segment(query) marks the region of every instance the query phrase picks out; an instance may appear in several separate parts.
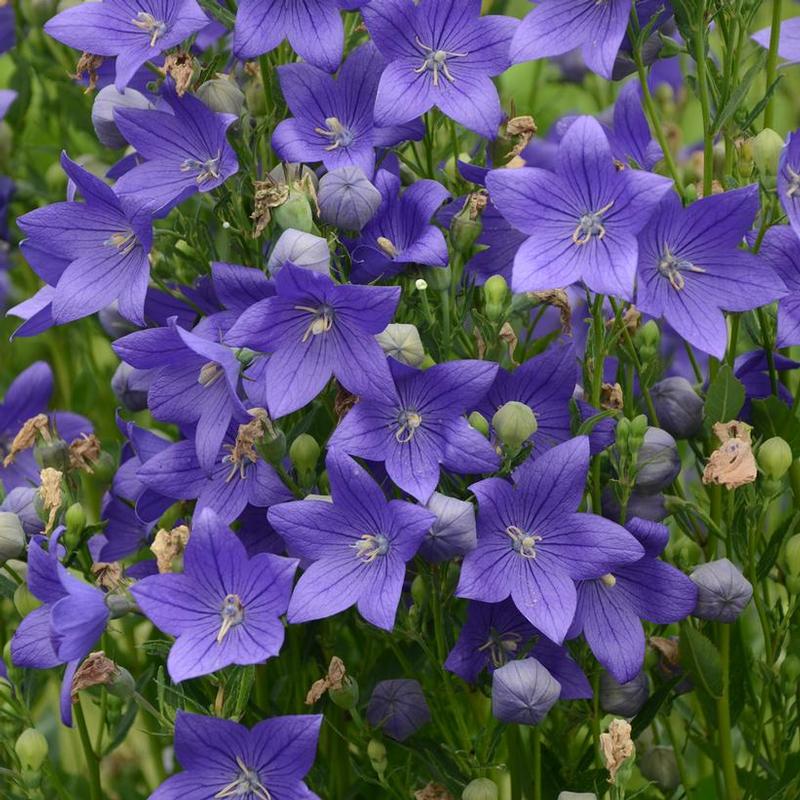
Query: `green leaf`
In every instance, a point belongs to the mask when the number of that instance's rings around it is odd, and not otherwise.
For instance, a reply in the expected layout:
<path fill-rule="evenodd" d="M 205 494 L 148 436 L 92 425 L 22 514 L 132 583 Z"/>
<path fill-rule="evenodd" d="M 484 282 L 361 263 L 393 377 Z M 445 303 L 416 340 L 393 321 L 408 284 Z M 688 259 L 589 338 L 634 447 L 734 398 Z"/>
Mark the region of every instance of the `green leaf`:
<path fill-rule="evenodd" d="M 756 433 L 766 439 L 777 436 L 783 438 L 791 447 L 794 458 L 800 457 L 800 422 L 790 407 L 778 398 L 773 396 L 768 398 L 752 401 L 752 418 Z"/>
<path fill-rule="evenodd" d="M 784 540 L 790 533 L 794 533 L 800 520 L 800 513 L 796 513 L 777 528 L 770 538 L 769 542 L 758 561 L 756 568 L 756 576 L 758 581 L 764 580 L 769 573 L 778 557 L 782 545 Z"/>
<path fill-rule="evenodd" d="M 730 366 L 725 364 L 720 366 L 716 375 L 709 386 L 704 407 L 704 423 L 707 431 L 710 431 L 713 425 L 718 422 L 727 422 L 735 419 L 744 404 L 745 396 L 745 390 L 743 385 L 734 375 Z"/>
<path fill-rule="evenodd" d="M 747 96 L 753 83 L 761 74 L 765 65 L 767 56 L 766 50 L 762 50 L 754 65 L 749 69 L 731 94 L 726 104 L 718 113 L 711 126 L 711 132 L 715 133 L 719 131 L 742 105 Z"/>
<path fill-rule="evenodd" d="M 719 698 L 722 694 L 722 668 L 720 655 L 715 645 L 704 635 L 687 623 L 682 623 L 679 650 L 681 664 L 693 678 L 697 687 L 713 698 Z"/>
<path fill-rule="evenodd" d="M 666 702 L 675 686 L 681 681 L 684 680 L 684 676 L 679 674 L 674 676 L 668 681 L 660 686 L 648 699 L 631 723 L 633 738 L 639 737 L 652 722 L 665 702 Z"/>

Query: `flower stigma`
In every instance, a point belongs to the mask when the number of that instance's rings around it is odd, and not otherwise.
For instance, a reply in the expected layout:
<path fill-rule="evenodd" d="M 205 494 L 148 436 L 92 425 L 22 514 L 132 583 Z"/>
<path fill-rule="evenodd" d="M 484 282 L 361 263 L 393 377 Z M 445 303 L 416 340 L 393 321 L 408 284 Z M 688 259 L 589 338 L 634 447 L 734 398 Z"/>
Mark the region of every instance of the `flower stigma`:
<path fill-rule="evenodd" d="M 211 361 L 203 365 L 200 370 L 198 377 L 198 383 L 207 388 L 215 383 L 221 376 L 223 372 L 221 365 L 216 362 Z"/>
<path fill-rule="evenodd" d="M 199 185 L 211 180 L 218 179 L 220 176 L 221 151 L 218 151 L 217 155 L 204 161 L 200 161 L 195 159 L 188 159 L 184 160 L 180 167 L 180 171 L 185 172 L 190 172 L 197 171 L 196 182 Z"/>
<path fill-rule="evenodd" d="M 167 31 L 167 24 L 163 21 L 158 20 L 151 14 L 140 10 L 135 18 L 131 20 L 136 27 L 143 31 L 151 34 L 150 47 L 155 47 L 157 40 L 163 36 Z"/>
<path fill-rule="evenodd" d="M 341 123 L 337 117 L 330 117 L 325 120 L 326 128 L 316 127 L 315 132 L 324 137 L 331 140 L 330 144 L 324 148 L 327 151 L 331 151 L 341 147 L 345 148 L 351 145 L 355 138 L 353 133 Z"/>
<path fill-rule="evenodd" d="M 514 658 L 519 648 L 522 638 L 519 633 L 509 632 L 502 634 L 492 628 L 489 633 L 489 637 L 485 643 L 478 648 L 479 652 L 484 652 L 488 651 L 492 665 L 496 668 L 502 667 L 510 660 Z"/>
<path fill-rule="evenodd" d="M 786 168 L 789 178 L 789 185 L 786 191 L 787 197 L 792 198 L 800 192 L 800 174 L 787 164 Z"/>
<path fill-rule="evenodd" d="M 244 607 L 238 595 L 234 594 L 229 594 L 225 596 L 223 604 L 220 611 L 221 623 L 219 631 L 216 638 L 217 643 L 221 644 L 225 637 L 232 628 L 240 624 L 244 618 Z"/>
<path fill-rule="evenodd" d="M 460 53 L 438 49 L 426 45 L 420 40 L 418 36 L 414 36 L 416 45 L 425 55 L 422 65 L 413 71 L 417 74 L 422 74 L 427 71 L 433 71 L 433 85 L 438 88 L 439 84 L 439 73 L 444 74 L 445 78 L 453 84 L 455 79 L 448 67 L 447 58 L 466 58 L 470 53 L 464 52 Z"/>
<path fill-rule="evenodd" d="M 595 212 L 588 212 L 582 215 L 575 230 L 572 235 L 572 241 L 577 245 L 582 246 L 588 244 L 591 240 L 595 236 L 601 240 L 606 236 L 606 229 L 602 221 L 603 215 L 609 211 L 615 202 L 612 199 L 607 205 Z"/>
<path fill-rule="evenodd" d="M 356 551 L 356 557 L 365 563 L 371 563 L 379 557 L 387 554 L 389 550 L 390 546 L 389 540 L 382 534 L 363 534 L 358 541 L 348 545 Z"/>
<path fill-rule="evenodd" d="M 422 416 L 418 413 L 414 411 L 404 410 L 399 414 L 398 421 L 399 427 L 395 434 L 396 440 L 401 444 L 406 443 L 412 440 L 417 430 L 422 425 Z"/>
<path fill-rule="evenodd" d="M 247 767 L 241 757 L 237 756 L 236 761 L 240 771 L 236 778 L 213 796 L 219 799 L 226 798 L 247 797 L 251 795 L 259 800 L 274 800 L 269 791 L 263 784 L 256 770 Z"/>
<path fill-rule="evenodd" d="M 608 588 L 611 588 L 615 586 L 617 582 L 617 580 L 614 575 L 610 573 L 603 575 L 600 579 L 604 586 Z"/>
<path fill-rule="evenodd" d="M 136 238 L 133 231 L 128 230 L 112 234 L 103 244 L 107 246 L 116 248 L 123 255 L 127 255 L 136 245 Z"/>
<path fill-rule="evenodd" d="M 311 336 L 315 336 L 329 332 L 333 325 L 333 309 L 327 305 L 323 305 L 318 308 L 306 306 L 294 306 L 295 310 L 306 312 L 313 315 L 311 320 L 304 333 L 301 340 L 304 344 Z"/>
<path fill-rule="evenodd" d="M 515 525 L 509 525 L 504 532 L 512 539 L 512 549 L 524 558 L 536 559 L 536 543 L 542 541 L 542 537 L 536 534 L 530 534 Z"/>
<path fill-rule="evenodd" d="M 669 247 L 665 244 L 663 254 L 658 264 L 658 272 L 664 277 L 668 278 L 672 287 L 678 291 L 682 290 L 685 286 L 685 279 L 681 272 L 705 273 L 705 270 L 696 266 L 687 260 L 678 258 L 670 252 Z"/>

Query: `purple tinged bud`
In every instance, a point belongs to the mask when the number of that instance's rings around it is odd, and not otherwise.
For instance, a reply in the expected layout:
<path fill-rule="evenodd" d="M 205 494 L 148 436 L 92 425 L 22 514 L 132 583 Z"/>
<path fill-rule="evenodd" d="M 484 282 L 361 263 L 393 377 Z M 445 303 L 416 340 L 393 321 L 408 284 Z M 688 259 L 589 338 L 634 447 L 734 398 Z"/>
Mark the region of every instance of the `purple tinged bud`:
<path fill-rule="evenodd" d="M 689 577 L 698 586 L 698 600 L 693 614 L 702 619 L 730 623 L 735 621 L 752 597 L 753 589 L 750 583 L 730 560 L 725 558 L 699 565 Z"/>
<path fill-rule="evenodd" d="M 31 536 L 41 532 L 45 525 L 37 513 L 36 508 L 37 489 L 30 487 L 18 487 L 11 490 L 0 505 L 0 511 L 15 513 L 19 519 L 26 535 Z"/>
<path fill-rule="evenodd" d="M 624 684 L 618 683 L 610 673 L 603 672 L 600 679 L 599 695 L 601 707 L 607 713 L 629 718 L 635 716 L 643 706 L 649 695 L 649 685 L 646 673 L 640 672 L 636 677 Z"/>
<path fill-rule="evenodd" d="M 271 274 L 275 275 L 285 263 L 290 262 L 297 266 L 326 275 L 330 275 L 330 250 L 325 239 L 306 232 L 290 228 L 283 232 L 274 247 L 268 261 L 268 267 Z"/>
<path fill-rule="evenodd" d="M 666 488 L 673 482 L 680 472 L 681 463 L 675 440 L 669 433 L 659 428 L 650 427 L 645 434 L 643 444 L 638 454 L 637 469 L 635 487 L 640 493 L 654 494 Z"/>
<path fill-rule="evenodd" d="M 367 721 L 374 727 L 381 727 L 387 736 L 402 742 L 430 721 L 431 715 L 419 682 L 412 679 L 395 679 L 380 682 L 375 686 L 367 708 Z"/>
<path fill-rule="evenodd" d="M 672 747 L 656 746 L 644 753 L 639 760 L 639 768 L 643 776 L 648 780 L 654 782 L 665 795 L 670 795 L 680 784 L 680 777 L 676 758 Z"/>
<path fill-rule="evenodd" d="M 19 518 L 15 513 L 8 511 L 0 512 L 0 563 L 5 563 L 7 560 L 15 558 L 22 554 L 25 547 L 26 538 L 22 524 Z"/>
<path fill-rule="evenodd" d="M 350 231 L 360 231 L 373 218 L 382 201 L 381 194 L 359 167 L 344 167 L 332 171 L 323 176 L 319 184 L 318 199 L 322 220 L 339 228 Z"/>
<path fill-rule="evenodd" d="M 114 113 L 116 109 L 127 109 L 148 110 L 153 106 L 144 95 L 131 88 L 127 88 L 124 93 L 119 92 L 112 84 L 101 89 L 96 96 L 92 108 L 91 116 L 94 129 L 100 143 L 107 147 L 114 149 L 126 147 L 128 143 L 116 125 Z"/>
<path fill-rule="evenodd" d="M 474 508 L 471 503 L 435 492 L 427 503 L 426 508 L 436 515 L 436 521 L 423 540 L 418 553 L 428 561 L 436 563 L 448 560 L 458 556 L 462 556 L 474 549 L 477 543 L 476 525 Z"/>
<path fill-rule="evenodd" d="M 125 319 L 120 313 L 118 309 L 118 305 L 115 300 L 112 304 L 102 309 L 98 313 L 98 318 L 101 325 L 110 338 L 116 339 L 133 332 L 137 330 L 136 326 Z"/>
<path fill-rule="evenodd" d="M 511 662 L 493 672 L 492 697 L 492 713 L 501 722 L 534 725 L 544 719 L 561 694 L 561 685 L 540 662 L 533 658 L 528 658 Z"/>
<path fill-rule="evenodd" d="M 687 379 L 682 377 L 669 377 L 655 384 L 651 389 L 651 395 L 660 426 L 675 438 L 680 439 L 690 438 L 700 433 L 702 429 L 703 413 L 703 402 Z"/>
<path fill-rule="evenodd" d="M 215 78 L 205 82 L 197 89 L 197 96 L 209 109 L 215 112 L 240 116 L 245 105 L 245 96 L 233 79 L 224 77 L 222 78 Z"/>
<path fill-rule="evenodd" d="M 120 363 L 111 380 L 111 387 L 118 401 L 129 411 L 136 412 L 147 409 L 148 390 L 152 375 L 150 371 L 137 369 L 124 362 Z"/>

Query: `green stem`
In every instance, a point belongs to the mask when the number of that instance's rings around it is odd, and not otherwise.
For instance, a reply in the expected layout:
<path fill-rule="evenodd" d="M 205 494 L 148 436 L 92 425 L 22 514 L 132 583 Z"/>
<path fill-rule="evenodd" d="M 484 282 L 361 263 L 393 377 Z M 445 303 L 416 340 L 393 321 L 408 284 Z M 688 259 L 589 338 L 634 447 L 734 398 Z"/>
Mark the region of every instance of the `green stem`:
<path fill-rule="evenodd" d="M 773 0 L 772 7 L 772 15 L 770 39 L 766 65 L 766 86 L 768 90 L 775 81 L 777 72 L 778 50 L 782 16 L 782 0 Z M 776 93 L 773 92 L 766 106 L 764 114 L 764 128 L 773 128 Z"/>
<path fill-rule="evenodd" d="M 86 762 L 89 781 L 90 793 L 91 800 L 103 800 L 103 796 L 100 779 L 100 773 L 98 757 L 92 747 L 91 741 L 80 701 L 74 707 L 74 713 Z"/>
<path fill-rule="evenodd" d="M 533 800 L 542 800 L 542 765 L 541 742 L 541 734 L 540 729 L 537 725 L 532 731 L 533 767 L 533 773 L 534 787 Z"/>
<path fill-rule="evenodd" d="M 705 19 L 706 3 L 702 2 L 700 6 L 699 22 L 695 37 L 695 57 L 697 72 L 698 93 L 701 106 L 701 111 L 703 126 L 704 152 L 703 188 L 703 196 L 710 196 L 712 192 L 713 172 L 713 137 L 711 133 L 711 116 L 706 57 L 706 23 Z"/>
<path fill-rule="evenodd" d="M 730 663 L 731 625 L 723 622 L 720 626 L 719 646 L 722 669 L 722 695 L 717 700 L 718 731 L 720 756 L 728 800 L 737 800 L 740 796 L 731 736 L 731 721 L 729 697 L 730 693 Z"/>

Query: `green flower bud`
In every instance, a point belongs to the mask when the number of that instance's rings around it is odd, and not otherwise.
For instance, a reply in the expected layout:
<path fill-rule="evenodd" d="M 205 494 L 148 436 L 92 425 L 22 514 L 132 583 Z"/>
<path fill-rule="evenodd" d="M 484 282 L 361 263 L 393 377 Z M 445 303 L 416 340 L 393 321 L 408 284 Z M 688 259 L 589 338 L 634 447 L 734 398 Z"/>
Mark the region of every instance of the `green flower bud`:
<path fill-rule="evenodd" d="M 387 355 L 408 366 L 417 367 L 422 363 L 425 357 L 425 351 L 418 330 L 414 324 L 392 323 L 385 328 L 381 333 L 376 335 L 376 339 L 384 352 Z"/>
<path fill-rule="evenodd" d="M 450 228 L 450 241 L 456 251 L 465 255 L 471 251 L 483 229 L 481 218 L 480 208 L 473 200 L 472 195 L 467 198 L 461 211 L 453 218 Z M 486 197 L 485 192 L 482 196 L 484 208 L 486 203 Z"/>
<path fill-rule="evenodd" d="M 487 778 L 478 778 L 471 781 L 465 788 L 461 796 L 462 800 L 498 800 L 499 792 L 497 785 L 491 780 Z"/>
<path fill-rule="evenodd" d="M 476 430 L 488 438 L 490 429 L 489 424 L 485 417 L 479 412 L 475 411 L 470 414 L 468 418 L 469 424 Z"/>
<path fill-rule="evenodd" d="M 36 771 L 40 769 L 48 755 L 48 744 L 44 735 L 34 728 L 28 728 L 20 734 L 15 744 L 15 751 L 24 770 Z"/>
<path fill-rule="evenodd" d="M 485 305 L 487 316 L 493 321 L 498 321 L 504 315 L 509 295 L 509 287 L 504 277 L 500 275 L 494 275 L 489 278 L 484 285 L 483 292 L 484 290 Z"/>
<path fill-rule="evenodd" d="M 198 88 L 197 95 L 209 109 L 215 112 L 240 116 L 246 100 L 245 95 L 232 79 L 225 77 L 219 77 L 207 81 Z"/>
<path fill-rule="evenodd" d="M 67 510 L 65 514 L 65 522 L 68 534 L 78 536 L 84 530 L 86 523 L 86 514 L 81 503 L 73 503 Z"/>
<path fill-rule="evenodd" d="M 356 679 L 346 674 L 343 680 L 341 688 L 329 688 L 328 693 L 330 698 L 335 705 L 346 710 L 352 710 L 358 704 L 359 696 L 359 687 Z"/>
<path fill-rule="evenodd" d="M 130 672 L 126 669 L 117 665 L 117 671 L 106 686 L 107 691 L 114 696 L 123 700 L 133 697 L 136 692 L 136 683 Z"/>
<path fill-rule="evenodd" d="M 625 451 L 628 449 L 628 445 L 631 434 L 631 424 L 630 420 L 626 418 L 621 418 L 618 423 L 616 430 L 616 446 L 621 451 Z"/>
<path fill-rule="evenodd" d="M 788 654 L 781 666 L 781 671 L 789 683 L 795 684 L 800 676 L 800 657 L 793 654 Z"/>
<path fill-rule="evenodd" d="M 772 437 L 761 444 L 757 454 L 758 464 L 767 478 L 774 480 L 779 480 L 785 475 L 791 465 L 793 460 L 791 448 L 782 437 Z"/>
<path fill-rule="evenodd" d="M 683 187 L 685 188 L 683 194 L 686 199 L 687 203 L 691 203 L 698 199 L 697 187 L 692 182 Z"/>
<path fill-rule="evenodd" d="M 637 416 L 631 421 L 630 434 L 632 441 L 632 445 L 638 442 L 640 445 L 644 439 L 648 429 L 648 421 L 646 416 L 642 414 Z"/>
<path fill-rule="evenodd" d="M 282 430 L 274 427 L 274 435 L 270 435 L 269 430 L 264 441 L 260 448 L 261 451 L 267 461 L 272 464 L 277 464 L 282 460 L 286 453 L 286 439 Z"/>
<path fill-rule="evenodd" d="M 449 289 L 452 279 L 452 271 L 449 265 L 444 267 L 432 267 L 425 270 L 424 275 L 424 280 L 430 288 L 436 291 L 443 291 Z"/>
<path fill-rule="evenodd" d="M 510 401 L 501 406 L 492 418 L 492 424 L 500 440 L 508 447 L 517 450 L 536 432 L 538 426 L 535 415 L 531 409 L 523 403 L 516 401 Z"/>
<path fill-rule="evenodd" d="M 754 150 L 753 143 L 754 139 L 749 139 L 742 142 L 738 150 L 739 154 L 737 166 L 740 175 L 745 178 L 749 178 L 752 174 L 755 167 L 753 159 Z"/>
<path fill-rule="evenodd" d="M 308 434 L 301 434 L 292 443 L 289 450 L 289 457 L 299 476 L 304 477 L 312 476 L 316 472 L 316 467 L 320 454 L 320 447 L 316 440 Z"/>
<path fill-rule="evenodd" d="M 92 472 L 94 479 L 101 483 L 109 483 L 112 479 L 116 471 L 116 460 L 108 451 L 101 451 L 99 457 L 92 464 Z"/>
<path fill-rule="evenodd" d="M 4 563 L 8 560 L 18 557 L 24 551 L 26 539 L 23 528 L 18 516 L 12 512 L 0 512 L 0 564 Z"/>
<path fill-rule="evenodd" d="M 387 752 L 383 743 L 379 740 L 375 739 L 371 739 L 368 744 L 367 749 L 367 753 L 374 771 L 380 776 L 383 775 L 388 766 Z"/>
<path fill-rule="evenodd" d="M 28 588 L 26 583 L 22 583 L 16 587 L 13 598 L 14 605 L 21 616 L 24 617 L 41 606 L 41 602 L 32 594 Z"/>
<path fill-rule="evenodd" d="M 69 470 L 70 462 L 69 445 L 62 439 L 57 439 L 49 442 L 42 442 L 36 445 L 34 449 L 34 454 L 37 464 L 42 468 L 52 468 L 62 472 Z"/>
<path fill-rule="evenodd" d="M 263 116 L 266 112 L 266 99 L 263 84 L 259 75 L 246 83 L 244 91 L 247 109 L 253 117 Z"/>
<path fill-rule="evenodd" d="M 317 483 L 320 492 L 327 495 L 330 495 L 330 485 L 329 476 L 327 470 L 325 470 L 319 475 Z"/>
<path fill-rule="evenodd" d="M 424 606 L 427 600 L 428 593 L 426 583 L 422 575 L 416 575 L 411 584 L 411 595 L 414 602 L 417 606 Z"/>
<path fill-rule="evenodd" d="M 284 230 L 289 229 L 294 229 L 308 233 L 315 232 L 315 228 L 311 206 L 308 198 L 305 193 L 296 189 L 291 189 L 286 202 L 274 209 L 272 215 L 277 225 Z"/>
<path fill-rule="evenodd" d="M 775 131 L 769 128 L 765 128 L 752 139 L 752 146 L 753 160 L 761 175 L 772 176 L 777 176 L 779 158 L 784 146 L 784 142 L 781 136 Z"/>
<path fill-rule="evenodd" d="M 657 56 L 661 59 L 671 58 L 680 55 L 686 52 L 686 47 L 672 37 L 659 33 L 659 41 L 661 46 Z M 659 84 L 657 91 L 665 88 L 669 90 L 671 97 L 672 93 L 671 88 L 665 84 Z"/>
<path fill-rule="evenodd" d="M 661 334 L 658 325 L 654 320 L 650 320 L 636 332 L 635 337 L 636 344 L 641 348 L 648 348 L 657 351 L 660 344 Z"/>
<path fill-rule="evenodd" d="M 788 573 L 792 576 L 800 576 L 800 533 L 792 536 L 785 544 L 785 560 Z"/>

